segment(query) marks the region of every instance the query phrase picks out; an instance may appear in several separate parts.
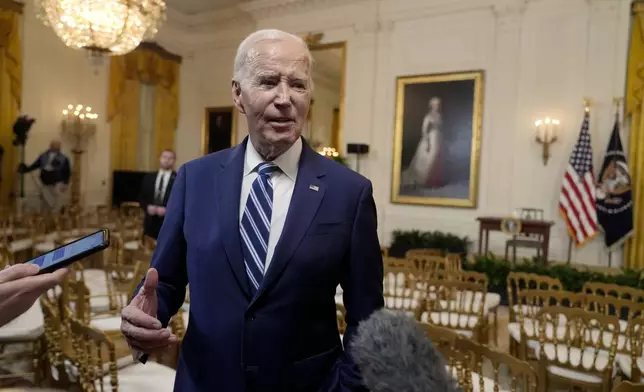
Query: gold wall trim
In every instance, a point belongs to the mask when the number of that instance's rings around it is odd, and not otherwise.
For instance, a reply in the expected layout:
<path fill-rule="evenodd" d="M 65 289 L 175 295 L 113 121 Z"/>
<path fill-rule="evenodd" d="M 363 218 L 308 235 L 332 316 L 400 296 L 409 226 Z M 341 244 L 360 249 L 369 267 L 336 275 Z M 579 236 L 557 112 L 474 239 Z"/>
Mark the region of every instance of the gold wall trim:
<path fill-rule="evenodd" d="M 339 42 L 323 43 L 314 43 L 308 44 L 314 59 L 315 57 L 313 52 L 332 49 L 341 49 L 341 67 L 342 69 L 341 78 L 339 112 L 339 122 L 338 127 L 334 130 L 331 136 L 331 140 L 335 142 L 331 147 L 333 147 L 343 155 L 344 149 L 343 143 L 344 127 L 345 111 L 347 71 L 347 41 L 337 41 Z M 318 34 L 313 37 L 317 38 Z"/>
<path fill-rule="evenodd" d="M 182 63 L 182 57 L 176 54 L 170 52 L 155 42 L 151 41 L 145 41 L 140 44 L 138 48 L 155 52 L 157 54 L 162 58 L 167 60 L 171 60 L 176 62 L 180 64 Z"/>

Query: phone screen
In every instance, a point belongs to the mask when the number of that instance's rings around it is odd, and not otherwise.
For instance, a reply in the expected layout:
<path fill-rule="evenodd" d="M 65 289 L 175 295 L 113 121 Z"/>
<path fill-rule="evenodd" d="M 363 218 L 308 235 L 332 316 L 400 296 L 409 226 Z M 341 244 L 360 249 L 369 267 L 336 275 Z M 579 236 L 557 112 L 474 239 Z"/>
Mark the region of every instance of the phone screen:
<path fill-rule="evenodd" d="M 104 233 L 102 230 L 93 234 L 71 243 L 47 253 L 27 262 L 27 264 L 35 264 L 39 266 L 41 270 L 56 264 L 62 263 L 91 249 L 100 247 L 105 242 Z"/>

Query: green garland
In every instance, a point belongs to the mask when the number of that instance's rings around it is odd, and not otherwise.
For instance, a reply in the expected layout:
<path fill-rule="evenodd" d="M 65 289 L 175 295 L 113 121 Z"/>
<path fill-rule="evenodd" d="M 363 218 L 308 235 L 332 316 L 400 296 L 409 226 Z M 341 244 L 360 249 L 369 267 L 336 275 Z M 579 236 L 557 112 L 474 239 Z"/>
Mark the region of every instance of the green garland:
<path fill-rule="evenodd" d="M 496 291 L 506 288 L 507 277 L 510 272 L 521 272 L 549 276 L 560 280 L 565 290 L 575 292 L 580 292 L 585 282 L 591 281 L 621 285 L 640 289 L 644 289 L 644 271 L 627 269 L 622 269 L 621 273 L 607 274 L 594 271 L 584 267 L 561 264 L 552 264 L 545 266 L 542 260 L 536 258 L 520 260 L 514 266 L 508 261 L 493 255 L 479 255 L 467 259 L 467 252 L 470 242 L 467 237 L 460 237 L 453 234 L 439 231 L 397 230 L 392 233 L 393 238 L 388 254 L 393 257 L 404 257 L 407 250 L 423 248 L 430 249 L 439 249 L 443 254 L 450 253 L 457 253 L 461 255 L 463 260 L 463 269 L 484 273 L 488 276 L 490 288 Z"/>

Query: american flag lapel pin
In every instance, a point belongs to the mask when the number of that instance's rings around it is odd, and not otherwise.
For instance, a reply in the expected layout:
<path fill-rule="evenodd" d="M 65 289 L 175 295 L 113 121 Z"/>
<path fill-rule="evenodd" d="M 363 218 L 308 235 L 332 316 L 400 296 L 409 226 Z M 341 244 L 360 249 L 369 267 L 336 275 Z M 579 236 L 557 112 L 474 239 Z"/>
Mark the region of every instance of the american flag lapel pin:
<path fill-rule="evenodd" d="M 310 185 L 309 188 L 310 189 L 314 191 L 319 191 L 319 187 L 315 185 Z"/>

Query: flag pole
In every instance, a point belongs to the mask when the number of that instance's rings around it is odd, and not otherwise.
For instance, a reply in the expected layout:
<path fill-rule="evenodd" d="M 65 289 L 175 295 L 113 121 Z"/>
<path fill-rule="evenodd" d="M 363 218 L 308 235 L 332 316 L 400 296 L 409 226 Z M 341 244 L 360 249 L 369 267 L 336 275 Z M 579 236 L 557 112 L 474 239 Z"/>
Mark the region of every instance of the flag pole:
<path fill-rule="evenodd" d="M 621 105 L 624 99 L 623 97 L 614 97 L 613 100 L 613 104 L 615 107 L 615 118 L 617 121 L 619 120 Z"/>
<path fill-rule="evenodd" d="M 567 260 L 567 264 L 569 265 L 571 264 L 572 248 L 573 241 L 572 237 L 569 236 L 568 253 Z"/>

